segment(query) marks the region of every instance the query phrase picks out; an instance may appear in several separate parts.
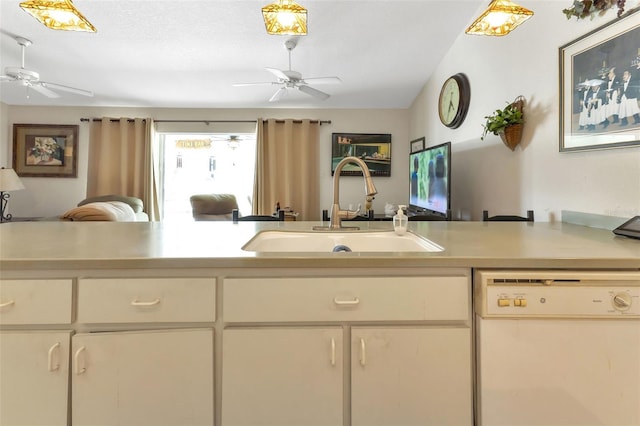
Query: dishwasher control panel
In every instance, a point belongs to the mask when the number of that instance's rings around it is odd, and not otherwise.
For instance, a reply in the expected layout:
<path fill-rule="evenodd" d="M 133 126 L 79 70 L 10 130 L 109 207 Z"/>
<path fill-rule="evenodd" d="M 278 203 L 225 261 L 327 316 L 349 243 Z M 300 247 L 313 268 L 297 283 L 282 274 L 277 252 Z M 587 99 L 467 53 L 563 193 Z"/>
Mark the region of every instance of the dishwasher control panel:
<path fill-rule="evenodd" d="M 556 276 L 541 275 L 541 271 L 522 272 L 480 271 L 475 282 L 476 312 L 482 316 L 503 317 L 599 317 L 640 318 L 640 273 L 629 273 L 559 272 L 555 271 Z"/>
<path fill-rule="evenodd" d="M 528 286 L 515 287 L 507 286 L 488 286 L 486 299 L 487 305 L 487 313 L 492 314 L 570 316 L 635 315 L 640 316 L 640 288 L 626 287 L 576 287 L 572 288 L 560 287 Z"/>

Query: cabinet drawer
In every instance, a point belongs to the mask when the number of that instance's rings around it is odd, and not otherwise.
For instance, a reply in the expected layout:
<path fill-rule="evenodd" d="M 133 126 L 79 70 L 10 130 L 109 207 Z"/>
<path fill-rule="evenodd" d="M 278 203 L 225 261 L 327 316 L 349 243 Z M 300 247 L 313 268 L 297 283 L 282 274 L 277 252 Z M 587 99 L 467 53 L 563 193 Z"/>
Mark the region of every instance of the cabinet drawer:
<path fill-rule="evenodd" d="M 70 324 L 72 316 L 72 279 L 58 279 L 56 280 L 0 280 L 0 324 L 4 325 L 11 324 Z"/>
<path fill-rule="evenodd" d="M 126 279 L 114 278 L 112 279 L 80 279 L 78 285 L 78 323 L 125 323 L 190 322 L 215 322 L 215 279 L 209 278 L 154 278 Z"/>
<path fill-rule="evenodd" d="M 443 277 L 369 277 L 303 278 L 225 279 L 223 285 L 223 307 L 225 322 L 331 321 L 378 321 L 401 320 L 411 321 L 434 320 L 470 320 L 469 276 L 447 276 Z"/>

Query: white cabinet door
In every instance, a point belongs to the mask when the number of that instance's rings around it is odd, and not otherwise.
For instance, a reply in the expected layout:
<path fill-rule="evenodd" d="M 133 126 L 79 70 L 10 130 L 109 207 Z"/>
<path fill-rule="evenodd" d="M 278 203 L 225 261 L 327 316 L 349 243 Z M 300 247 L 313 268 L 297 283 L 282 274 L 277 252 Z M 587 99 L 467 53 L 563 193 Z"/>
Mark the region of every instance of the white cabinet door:
<path fill-rule="evenodd" d="M 402 425 L 472 425 L 472 372 L 471 337 L 469 328 L 437 327 L 353 327 L 352 331 L 351 416 L 353 426 Z"/>
<path fill-rule="evenodd" d="M 343 425 L 343 356 L 342 329 L 338 327 L 295 328 L 256 328 L 226 329 L 223 334 L 222 383 L 222 425 L 227 426 L 249 425 L 254 426 L 270 425 L 275 426 Z"/>
<path fill-rule="evenodd" d="M 31 425 L 66 426 L 68 421 L 68 385 L 70 332 L 22 331 L 0 331 L 0 425 Z"/>
<path fill-rule="evenodd" d="M 213 329 L 186 329 L 150 331 L 92 333 L 74 335 L 72 342 L 72 422 L 74 426 L 87 425 L 151 426 L 170 425 L 190 426 L 197 425 L 212 426 L 214 417 L 213 402 L 214 379 L 213 370 Z"/>

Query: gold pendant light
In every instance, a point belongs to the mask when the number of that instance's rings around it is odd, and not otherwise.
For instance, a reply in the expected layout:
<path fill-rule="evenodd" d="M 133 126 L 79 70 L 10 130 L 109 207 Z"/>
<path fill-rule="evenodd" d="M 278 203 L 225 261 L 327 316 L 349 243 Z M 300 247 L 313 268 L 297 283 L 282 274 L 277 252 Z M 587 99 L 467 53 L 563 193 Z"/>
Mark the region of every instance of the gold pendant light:
<path fill-rule="evenodd" d="M 97 32 L 96 28 L 75 8 L 70 0 L 31 0 L 20 3 L 20 7 L 35 18 L 40 22 L 49 28 L 56 30 L 76 31 Z"/>
<path fill-rule="evenodd" d="M 470 25 L 465 32 L 468 34 L 480 35 L 503 36 L 514 30 L 519 25 L 535 14 L 530 10 L 515 4 L 509 0 L 493 0 L 483 14 Z"/>
<path fill-rule="evenodd" d="M 297 4 L 292 0 L 278 0 L 274 3 L 266 6 L 262 8 L 263 17 L 267 33 L 274 35 L 307 35 L 307 10 L 301 6 Z"/>

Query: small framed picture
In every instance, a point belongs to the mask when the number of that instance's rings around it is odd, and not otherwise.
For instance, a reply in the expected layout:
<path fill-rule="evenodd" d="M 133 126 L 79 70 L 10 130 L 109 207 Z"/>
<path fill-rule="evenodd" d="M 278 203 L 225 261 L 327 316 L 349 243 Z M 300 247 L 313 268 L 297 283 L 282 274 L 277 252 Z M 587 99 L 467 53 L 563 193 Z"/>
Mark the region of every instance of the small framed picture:
<path fill-rule="evenodd" d="M 417 152 L 423 150 L 425 146 L 425 139 L 426 138 L 422 137 L 421 138 L 414 140 L 410 142 L 410 147 L 411 153 Z"/>
<path fill-rule="evenodd" d="M 78 125 L 17 124 L 13 124 L 13 167 L 19 177 L 77 177 L 77 166 Z"/>

